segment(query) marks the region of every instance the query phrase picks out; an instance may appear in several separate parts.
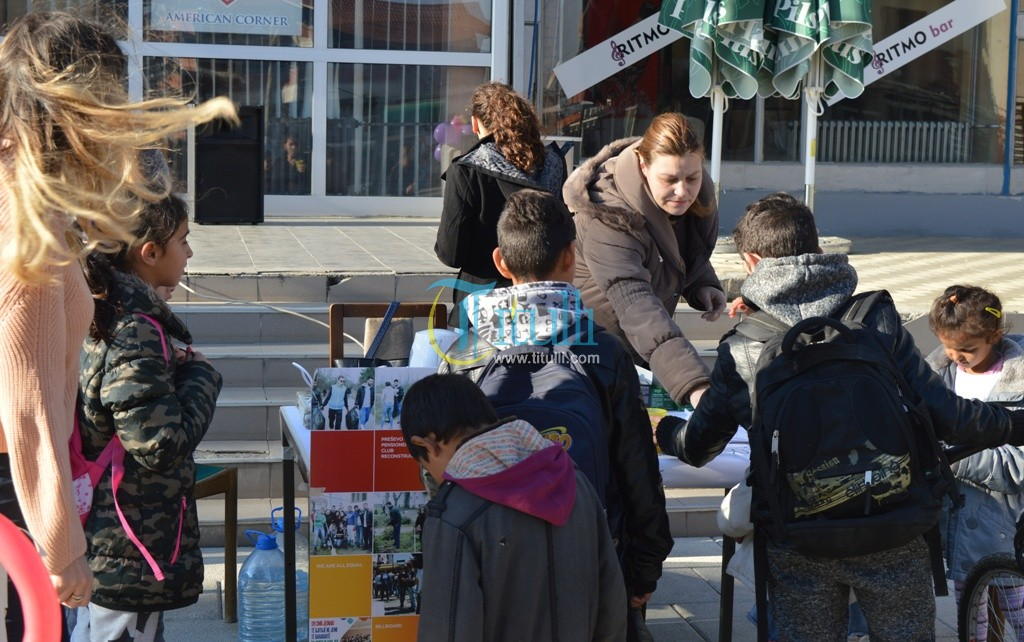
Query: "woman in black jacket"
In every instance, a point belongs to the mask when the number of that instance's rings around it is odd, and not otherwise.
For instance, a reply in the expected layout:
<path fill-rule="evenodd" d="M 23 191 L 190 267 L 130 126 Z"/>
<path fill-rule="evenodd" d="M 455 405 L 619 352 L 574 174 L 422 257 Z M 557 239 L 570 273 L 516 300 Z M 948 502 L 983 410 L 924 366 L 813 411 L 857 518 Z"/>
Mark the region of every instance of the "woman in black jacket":
<path fill-rule="evenodd" d="M 508 195 L 522 188 L 541 189 L 560 196 L 567 174 L 564 159 L 555 144 L 545 147 L 541 141 L 537 116 L 529 102 L 503 83 L 487 83 L 477 88 L 471 99 L 470 112 L 473 131 L 481 140 L 465 154 L 456 158 L 442 177 L 445 181 L 443 209 L 435 247 L 436 254 L 443 263 L 460 270 L 459 279 L 474 284 L 496 283 L 496 288 L 512 285 L 499 274 L 493 264 L 492 253 L 497 244 L 496 226 Z M 456 289 L 453 296 L 452 326 L 463 317 L 459 304 L 467 293 Z"/>

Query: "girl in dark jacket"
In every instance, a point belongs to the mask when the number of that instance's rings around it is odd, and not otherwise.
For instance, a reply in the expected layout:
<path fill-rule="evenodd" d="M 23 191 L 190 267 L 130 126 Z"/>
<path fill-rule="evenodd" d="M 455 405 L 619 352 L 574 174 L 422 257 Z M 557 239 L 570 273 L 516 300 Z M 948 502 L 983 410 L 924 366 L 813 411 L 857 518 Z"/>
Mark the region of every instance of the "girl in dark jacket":
<path fill-rule="evenodd" d="M 714 322 L 725 308 L 725 296 L 710 260 L 718 235 L 718 213 L 711 180 L 703 173 L 703 147 L 682 114 L 668 113 L 657 116 L 641 138 L 615 140 L 573 172 L 562 191 L 566 204 L 574 214 L 577 231 L 576 286 L 581 291 L 584 307 L 593 309 L 596 322 L 625 341 L 638 364 L 648 366 L 676 402 L 696 404 L 708 386 L 710 374 L 692 345 L 672 318 L 681 295 L 692 308 L 704 311 L 704 319 Z"/>
<path fill-rule="evenodd" d="M 506 287 L 512 284 L 499 274 L 493 264 L 492 253 L 497 244 L 496 227 L 508 195 L 522 188 L 532 188 L 560 194 L 567 175 L 564 159 L 555 145 L 545 147 L 541 140 L 537 117 L 532 106 L 508 86 L 500 83 L 488 83 L 477 88 L 471 99 L 470 109 L 472 129 L 481 140 L 465 154 L 455 159 L 442 177 L 445 181 L 443 209 L 435 247 L 436 254 L 443 263 L 460 270 L 459 279 L 474 284 L 496 283 L 496 287 Z M 463 316 L 458 305 L 468 292 L 455 289 L 452 324 Z"/>
<path fill-rule="evenodd" d="M 117 455 L 97 485 L 85 529 L 88 542 L 87 557 L 95 578 L 88 619 L 81 618 L 76 635 L 94 641 L 124 639 L 158 642 L 162 639 L 162 612 L 195 604 L 202 589 L 203 567 L 194 494 L 195 466 L 192 455 L 208 429 L 222 383 L 221 376 L 201 353 L 169 345 L 171 338 L 188 345 L 192 338 L 181 320 L 173 314 L 157 290 L 171 290 L 179 283 L 189 257 L 187 208 L 182 200 L 172 196 L 143 210 L 136 242 L 114 254 L 94 252 L 87 259 L 86 276 L 97 304 L 93 325 L 83 348 L 80 378 L 82 452 L 92 462 L 112 440 L 120 440 L 124 463 L 118 464 Z M 123 473 L 115 496 L 112 472 L 119 467 Z"/>

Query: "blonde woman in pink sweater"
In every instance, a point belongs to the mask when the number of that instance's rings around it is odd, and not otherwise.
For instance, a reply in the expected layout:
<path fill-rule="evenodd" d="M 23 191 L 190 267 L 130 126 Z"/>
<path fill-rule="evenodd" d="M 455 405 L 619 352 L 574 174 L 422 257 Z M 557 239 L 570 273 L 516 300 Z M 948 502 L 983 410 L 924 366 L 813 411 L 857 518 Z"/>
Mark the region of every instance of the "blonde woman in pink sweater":
<path fill-rule="evenodd" d="M 188 110 L 182 100 L 163 99 L 131 104 L 122 86 L 127 63 L 114 38 L 101 27 L 64 13 L 29 13 L 13 23 L 0 46 L 0 356 L 0 512 L 28 530 L 39 550 L 61 601 L 72 607 L 88 603 L 93 581 L 85 559 L 86 543 L 71 493 L 68 443 L 76 407 L 79 352 L 93 316 L 93 303 L 77 259 L 83 250 L 113 240 L 130 241 L 135 219 L 143 204 L 161 199 L 166 194 L 167 182 L 147 180 L 140 168 L 140 152 L 159 148 L 168 135 L 219 116 L 233 118 L 234 110 L 224 98 Z M 7 629 L 11 639 L 20 639 L 20 613 L 12 599 Z"/>

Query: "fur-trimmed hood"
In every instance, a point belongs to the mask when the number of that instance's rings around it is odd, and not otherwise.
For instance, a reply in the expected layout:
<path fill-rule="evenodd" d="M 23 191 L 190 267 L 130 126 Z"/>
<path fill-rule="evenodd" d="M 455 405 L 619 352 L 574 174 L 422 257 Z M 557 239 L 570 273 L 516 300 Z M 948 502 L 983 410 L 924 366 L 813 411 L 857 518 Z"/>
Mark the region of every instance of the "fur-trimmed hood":
<path fill-rule="evenodd" d="M 1004 336 L 999 348 L 1003 356 L 1002 370 L 987 400 L 992 401 L 1016 401 L 1024 397 L 1024 335 L 1013 334 Z M 942 377 L 948 386 L 952 387 L 955 365 L 946 355 L 941 345 L 928 355 L 927 360 L 929 366 Z"/>
<path fill-rule="evenodd" d="M 563 188 L 563 198 L 568 208 L 575 214 L 589 217 L 599 220 L 609 228 L 641 238 L 648 234 L 648 223 L 652 221 L 654 215 L 666 216 L 654 202 L 646 185 L 642 179 L 633 150 L 638 146 L 641 137 L 630 137 L 611 142 L 577 168 L 568 178 Z M 714 184 L 705 170 L 698 201 L 706 205 L 714 204 Z M 622 162 L 632 162 L 636 167 L 618 167 Z"/>
<path fill-rule="evenodd" d="M 620 154 L 629 147 L 639 142 L 639 137 L 621 139 L 611 142 L 573 171 L 567 179 L 563 188 L 563 199 L 569 210 L 575 214 L 594 218 L 599 220 L 609 228 L 636 236 L 644 233 L 645 222 L 643 217 L 628 208 L 622 198 L 616 193 L 606 193 L 592 189 L 601 178 L 614 173 L 615 164 Z"/>
<path fill-rule="evenodd" d="M 566 178 L 565 162 L 561 154 L 553 144 L 545 147 L 544 165 L 532 174 L 528 174 L 511 163 L 501 152 L 490 135 L 482 139 L 465 154 L 455 159 L 455 163 L 471 167 L 481 172 L 509 182 L 536 189 L 540 189 L 557 194 Z"/>

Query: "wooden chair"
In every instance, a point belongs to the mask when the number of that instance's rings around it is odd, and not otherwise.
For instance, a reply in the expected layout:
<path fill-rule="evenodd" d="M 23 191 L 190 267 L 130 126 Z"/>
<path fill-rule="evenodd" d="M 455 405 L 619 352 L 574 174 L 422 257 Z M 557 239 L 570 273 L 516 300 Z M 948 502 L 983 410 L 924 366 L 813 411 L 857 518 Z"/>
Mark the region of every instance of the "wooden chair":
<path fill-rule="evenodd" d="M 237 621 L 237 507 L 238 500 L 237 481 L 237 469 L 233 467 L 224 467 L 200 464 L 196 465 L 196 481 L 194 489 L 195 500 L 223 493 L 225 497 L 224 520 L 224 577 L 223 600 L 223 617 L 226 622 L 233 623 Z"/>
<path fill-rule="evenodd" d="M 381 318 L 386 314 L 390 303 L 334 303 L 329 308 L 329 365 L 333 367 L 336 359 L 344 358 L 345 326 L 345 319 L 366 318 Z M 444 305 L 429 303 L 400 303 L 395 313 L 395 318 L 433 318 L 433 328 L 447 329 L 447 311 Z"/>

